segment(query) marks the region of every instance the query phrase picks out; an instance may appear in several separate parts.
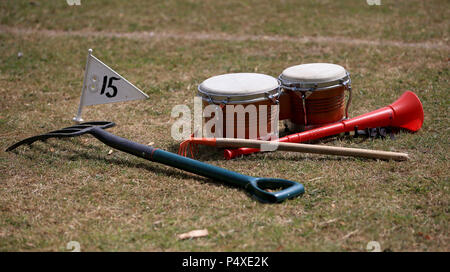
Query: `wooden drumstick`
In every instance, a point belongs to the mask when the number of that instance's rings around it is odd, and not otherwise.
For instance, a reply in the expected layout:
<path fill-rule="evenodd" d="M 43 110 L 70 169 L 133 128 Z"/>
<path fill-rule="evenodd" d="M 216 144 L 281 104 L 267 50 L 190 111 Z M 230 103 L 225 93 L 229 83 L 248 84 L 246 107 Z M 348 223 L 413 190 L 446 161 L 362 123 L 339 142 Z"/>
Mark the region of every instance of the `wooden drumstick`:
<path fill-rule="evenodd" d="M 404 161 L 409 159 L 408 154 L 404 153 L 385 151 L 355 148 L 338 147 L 318 145 L 270 141 L 266 141 L 246 139 L 222 138 L 215 138 L 215 145 L 219 147 L 242 147 L 257 148 L 263 151 L 285 151 L 320 154 L 331 155 L 346 156 L 361 157 L 377 159 Z"/>

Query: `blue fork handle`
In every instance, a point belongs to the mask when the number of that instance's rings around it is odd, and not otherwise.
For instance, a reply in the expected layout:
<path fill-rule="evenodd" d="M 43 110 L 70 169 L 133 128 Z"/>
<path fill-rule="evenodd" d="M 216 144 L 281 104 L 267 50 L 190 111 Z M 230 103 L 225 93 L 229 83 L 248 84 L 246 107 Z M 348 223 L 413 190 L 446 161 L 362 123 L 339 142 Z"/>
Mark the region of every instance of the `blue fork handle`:
<path fill-rule="evenodd" d="M 96 127 L 89 131 L 89 133 L 107 145 L 114 148 L 122 151 L 148 160 L 157 162 L 213 179 L 239 186 L 244 188 L 251 194 L 261 201 L 274 203 L 283 201 L 283 200 L 297 196 L 305 192 L 303 185 L 297 182 L 282 179 L 262 178 L 252 177 L 241 174 L 222 168 L 205 163 L 146 145 L 133 142 L 121 137 L 112 134 L 100 128 Z M 278 189 L 283 187 L 282 191 L 270 192 L 265 189 Z"/>

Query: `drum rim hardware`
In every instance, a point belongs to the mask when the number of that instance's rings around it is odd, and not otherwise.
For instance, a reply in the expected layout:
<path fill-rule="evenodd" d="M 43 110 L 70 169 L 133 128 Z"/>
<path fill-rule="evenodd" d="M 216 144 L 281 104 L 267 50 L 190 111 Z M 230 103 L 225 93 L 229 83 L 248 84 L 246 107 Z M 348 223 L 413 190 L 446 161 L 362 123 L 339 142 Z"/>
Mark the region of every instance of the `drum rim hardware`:
<path fill-rule="evenodd" d="M 275 104 L 278 104 L 278 99 L 282 93 L 282 88 L 278 79 L 277 78 L 278 83 L 278 87 L 270 91 L 249 93 L 249 94 L 222 95 L 218 94 L 212 94 L 208 92 L 201 89 L 201 84 L 198 85 L 197 89 L 199 93 L 202 100 L 209 102 L 211 104 L 215 104 L 219 105 L 226 104 L 246 104 L 259 102 L 268 100 Z"/>
<path fill-rule="evenodd" d="M 199 85 L 198 90 L 200 94 L 201 99 L 208 102 L 211 104 L 215 104 L 219 105 L 226 104 L 247 104 L 259 102 L 264 101 L 270 101 L 274 104 L 278 104 L 278 99 L 282 93 L 281 86 L 271 91 L 254 94 L 244 95 L 212 95 L 201 90 Z"/>
<path fill-rule="evenodd" d="M 338 87 L 342 86 L 346 87 L 351 84 L 350 72 L 346 71 L 346 75 L 342 78 L 326 82 L 308 82 L 296 81 L 283 77 L 283 74 L 280 74 L 278 77 L 281 83 L 281 87 L 288 90 L 295 91 L 303 91 L 308 92 L 321 91 Z"/>

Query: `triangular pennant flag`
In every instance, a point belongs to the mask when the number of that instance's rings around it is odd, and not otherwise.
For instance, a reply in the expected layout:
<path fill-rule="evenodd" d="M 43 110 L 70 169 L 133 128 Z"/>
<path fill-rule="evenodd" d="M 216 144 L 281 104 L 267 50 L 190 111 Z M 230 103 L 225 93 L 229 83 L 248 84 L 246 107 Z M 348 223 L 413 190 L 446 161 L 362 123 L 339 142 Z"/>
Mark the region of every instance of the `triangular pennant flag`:
<path fill-rule="evenodd" d="M 102 104 L 125 101 L 143 99 L 149 98 L 148 96 L 123 77 L 109 67 L 94 56 L 92 54 L 92 49 L 89 49 L 86 66 L 79 108 L 77 115 L 73 120 L 79 122 L 83 121 L 81 117 L 81 113 L 83 106 Z"/>

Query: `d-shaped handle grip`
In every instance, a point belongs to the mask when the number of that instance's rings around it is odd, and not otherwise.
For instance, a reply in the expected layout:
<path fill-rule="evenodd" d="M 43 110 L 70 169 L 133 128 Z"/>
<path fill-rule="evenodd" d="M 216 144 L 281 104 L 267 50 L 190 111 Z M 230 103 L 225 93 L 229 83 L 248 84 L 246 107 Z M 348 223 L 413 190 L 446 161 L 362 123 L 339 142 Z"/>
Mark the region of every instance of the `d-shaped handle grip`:
<path fill-rule="evenodd" d="M 304 186 L 300 183 L 288 180 L 283 179 L 267 178 L 254 178 L 245 186 L 246 190 L 251 194 L 258 198 L 260 201 L 273 203 L 280 202 L 286 199 L 294 197 L 304 193 Z M 278 191 L 272 192 L 266 190 L 269 189 L 274 190 L 282 188 L 283 189 Z"/>

